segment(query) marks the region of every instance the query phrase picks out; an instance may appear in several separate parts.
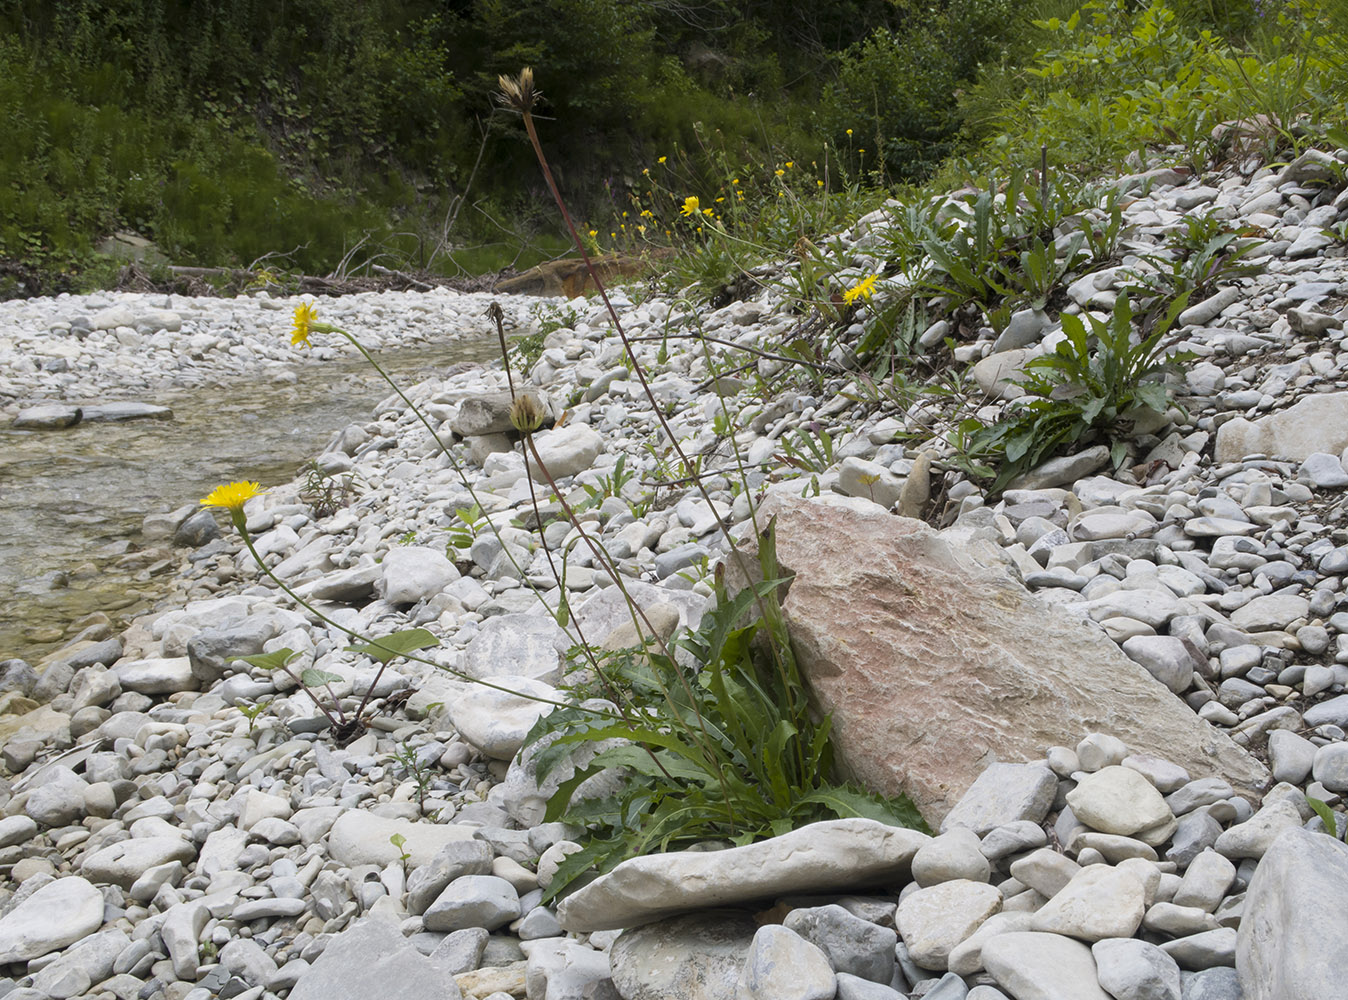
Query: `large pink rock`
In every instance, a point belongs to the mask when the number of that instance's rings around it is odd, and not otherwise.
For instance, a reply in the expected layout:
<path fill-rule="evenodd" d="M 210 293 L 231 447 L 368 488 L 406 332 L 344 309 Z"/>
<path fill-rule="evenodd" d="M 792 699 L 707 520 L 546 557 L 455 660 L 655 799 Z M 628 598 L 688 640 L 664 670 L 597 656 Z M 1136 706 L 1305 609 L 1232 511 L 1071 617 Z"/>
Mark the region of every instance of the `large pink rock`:
<path fill-rule="evenodd" d="M 764 502 L 761 523 L 777 515 L 777 552 L 781 575 L 794 574 L 784 605 L 801 671 L 823 710 L 833 715 L 833 736 L 841 766 L 868 787 L 886 794 L 907 793 L 934 828 L 988 764 L 1039 761 L 1049 745 L 1073 746 L 1090 731 L 1115 735 L 1135 752 L 1155 754 L 1187 768 L 1194 778 L 1216 774 L 1242 790 L 1267 784 L 1267 769 L 1193 712 L 1113 643 L 1097 625 L 1039 601 L 982 548 L 954 544 L 918 520 L 893 516 L 869 501 L 838 497 L 806 499 L 778 495 Z"/>

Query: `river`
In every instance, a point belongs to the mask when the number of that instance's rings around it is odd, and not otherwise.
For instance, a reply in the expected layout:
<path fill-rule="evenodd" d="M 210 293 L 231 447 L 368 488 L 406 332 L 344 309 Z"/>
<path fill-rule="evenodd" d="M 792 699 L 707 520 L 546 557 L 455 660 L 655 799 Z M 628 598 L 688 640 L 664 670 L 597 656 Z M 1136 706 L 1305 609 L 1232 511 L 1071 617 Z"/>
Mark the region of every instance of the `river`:
<path fill-rule="evenodd" d="M 0 661 L 15 656 L 35 663 L 69 639 L 71 625 L 92 612 L 105 611 L 118 623 L 150 609 L 171 585 L 183 553 L 175 551 L 171 566 L 123 565 L 129 540 L 133 551 L 144 516 L 196 502 L 217 484 L 247 478 L 268 485 L 287 483 L 345 424 L 370 420 L 373 405 L 391 393 L 388 385 L 359 358 L 345 358 L 294 365 L 299 378 L 294 384 L 261 384 L 241 376 L 191 390 L 166 391 L 140 400 L 171 407 L 174 419 L 78 425 L 61 431 L 0 430 Z M 460 361 L 486 361 L 500 356 L 495 339 L 474 339 L 381 352 L 378 359 L 402 385 L 410 385 Z"/>

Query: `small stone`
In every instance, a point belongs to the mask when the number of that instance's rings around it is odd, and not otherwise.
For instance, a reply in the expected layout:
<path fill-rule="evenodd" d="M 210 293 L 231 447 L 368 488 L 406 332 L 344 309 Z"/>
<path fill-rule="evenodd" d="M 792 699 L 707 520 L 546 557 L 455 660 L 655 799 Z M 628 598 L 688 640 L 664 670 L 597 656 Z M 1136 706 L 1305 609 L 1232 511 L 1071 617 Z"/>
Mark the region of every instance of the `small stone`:
<path fill-rule="evenodd" d="M 613 981 L 621 996 L 630 1000 L 664 1000 L 667 996 L 694 1000 L 715 1000 L 732 997 L 757 928 L 749 914 L 730 911 L 713 911 L 677 917 L 624 931 L 610 949 L 610 963 Z M 893 947 L 889 955 L 892 965 Z"/>
<path fill-rule="evenodd" d="M 1002 896 L 994 886 L 960 879 L 911 892 L 900 901 L 896 914 L 896 926 L 914 961 L 925 968 L 944 970 L 951 950 L 968 937 L 990 916 L 1001 908 Z"/>
<path fill-rule="evenodd" d="M 875 982 L 887 983 L 893 978 L 895 946 L 899 937 L 894 930 L 862 920 L 836 904 L 827 906 L 795 909 L 788 914 L 783 925 L 823 951 L 835 971 L 852 974 Z"/>
<path fill-rule="evenodd" d="M 1126 745 L 1116 737 L 1101 733 L 1092 733 L 1085 737 L 1076 748 L 1080 769 L 1089 772 L 1095 772 L 1112 765 L 1119 765 L 1129 752 Z"/>
<path fill-rule="evenodd" d="M 1181 968 L 1198 971 L 1220 965 L 1234 966 L 1237 936 L 1236 929 L 1223 927 L 1163 943 L 1160 948 L 1177 961 Z"/>
<path fill-rule="evenodd" d="M 1141 924 L 1144 911 L 1145 893 L 1143 884 L 1133 873 L 1101 865 L 1093 865 L 1083 869 L 1036 914 L 1031 926 L 1032 930 L 1062 934 L 1089 942 L 1115 937 L 1130 938 Z"/>
<path fill-rule="evenodd" d="M 1067 802 L 1078 820 L 1102 832 L 1127 836 L 1173 820 L 1173 813 L 1157 789 L 1141 775 L 1131 769 L 1111 764 L 1092 774 L 1085 775 L 1074 789 L 1067 793 Z"/>
<path fill-rule="evenodd" d="M 1171 902 L 1177 905 L 1198 907 L 1208 912 L 1213 912 L 1229 890 L 1236 877 L 1236 869 L 1230 860 L 1213 850 L 1206 850 L 1192 860 Z"/>
<path fill-rule="evenodd" d="M 982 852 L 979 835 L 967 828 L 953 827 L 921 847 L 913 859 L 913 881 L 924 888 L 938 883 L 960 879 L 984 882 L 990 879 L 990 865 Z"/>
<path fill-rule="evenodd" d="M 518 918 L 521 912 L 519 896 L 511 884 L 504 879 L 488 875 L 464 875 L 452 882 L 429 907 L 422 916 L 426 930 L 447 932 L 472 927 L 482 927 L 492 931 Z"/>
<path fill-rule="evenodd" d="M 982 771 L 962 797 L 942 820 L 940 830 L 945 832 L 955 827 L 967 827 L 980 836 L 999 826 L 1022 820 L 1038 823 L 1042 822 L 1052 804 L 1057 787 L 1057 778 L 1048 768 L 1040 764 L 994 763 Z"/>
<path fill-rule="evenodd" d="M 1101 940 L 1091 947 L 1096 962 L 1099 985 L 1117 1000 L 1181 1000 L 1182 991 L 1181 972 L 1175 960 L 1153 944 L 1137 940 Z"/>
<path fill-rule="evenodd" d="M 983 948 L 983 964 L 999 985 L 1018 1000 L 1111 1000 L 1098 984 L 1096 963 L 1088 946 L 1065 936 L 1038 932 L 1012 932 L 995 936 Z"/>
<path fill-rule="evenodd" d="M 1272 772 L 1275 780 L 1300 785 L 1310 773 L 1316 757 L 1316 746 L 1304 737 L 1288 730 L 1280 729 L 1270 732 L 1268 744 Z"/>
<path fill-rule="evenodd" d="M 738 984 L 737 996 L 743 1000 L 833 1000 L 836 992 L 835 974 L 825 954 L 818 948 L 785 927 L 770 924 L 759 928 L 752 941 Z"/>

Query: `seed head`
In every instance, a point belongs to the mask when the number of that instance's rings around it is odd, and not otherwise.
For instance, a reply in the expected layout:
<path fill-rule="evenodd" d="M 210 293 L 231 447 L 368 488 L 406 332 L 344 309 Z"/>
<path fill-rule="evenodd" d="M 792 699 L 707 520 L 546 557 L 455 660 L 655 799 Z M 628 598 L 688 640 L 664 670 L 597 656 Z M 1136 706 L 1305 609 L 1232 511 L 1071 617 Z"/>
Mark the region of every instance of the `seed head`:
<path fill-rule="evenodd" d="M 537 398 L 529 394 L 521 394 L 516 397 L 512 403 L 509 415 L 510 422 L 517 431 L 526 436 L 537 430 L 543 424 L 544 414 Z"/>
<path fill-rule="evenodd" d="M 516 79 L 503 75 L 498 76 L 499 92 L 496 96 L 500 103 L 524 114 L 529 114 L 538 100 L 542 97 L 541 91 L 535 89 L 532 67 L 524 67 Z"/>

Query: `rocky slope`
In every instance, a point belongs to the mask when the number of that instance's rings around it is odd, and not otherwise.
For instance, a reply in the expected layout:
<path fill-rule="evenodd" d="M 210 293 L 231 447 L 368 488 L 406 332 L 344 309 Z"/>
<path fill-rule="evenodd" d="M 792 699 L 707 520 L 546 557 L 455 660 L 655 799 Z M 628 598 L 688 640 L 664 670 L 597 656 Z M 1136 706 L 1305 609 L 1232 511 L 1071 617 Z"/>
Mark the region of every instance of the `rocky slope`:
<path fill-rule="evenodd" d="M 1126 178 L 1126 254 L 1153 247 L 1197 210 L 1263 229 L 1258 274 L 1235 279 L 1182 315 L 1179 342 L 1197 356 L 1173 385 L 1178 407 L 1137 437 L 1133 459 L 1115 472 L 1101 447 L 1048 463 L 993 501 L 944 463 L 951 412 L 940 397 L 896 413 L 858 404 L 865 387 L 847 377 L 758 399 L 752 380 L 722 372 L 750 362 L 772 383 L 783 363 L 743 352 L 771 348 L 799 322 L 776 291 L 706 313 L 674 300 L 614 301 L 638 343 L 639 359 L 686 452 L 701 456 L 711 503 L 681 484 L 644 496 L 669 467 L 668 446 L 601 306 L 577 301 L 575 324 L 552 332 L 528 378 L 559 421 L 537 437 L 547 466 L 576 501 L 596 495 L 585 514 L 643 605 L 694 625 L 710 592 L 706 573 L 725 553 L 721 524 L 744 537 L 752 498 L 846 495 L 849 510 L 908 509 L 920 495 L 949 545 L 1015 575 L 1033 594 L 1032 613 L 1107 635 L 1168 697 L 1268 763 L 1272 780 L 1236 786 L 1188 758 L 1185 767 L 1107 732 L 1066 731 L 1037 757 L 992 754 L 979 778 L 930 815 L 939 837 L 842 820 L 751 847 L 632 862 L 552 907 L 539 902 L 575 832 L 541 820 L 546 794 L 517 750 L 541 706 L 509 691 L 565 697 L 560 652 L 570 642 L 546 611 L 561 595 L 536 535 L 511 523 L 531 510 L 525 464 L 509 437 L 505 372 L 473 366 L 408 390 L 453 453 L 447 459 L 416 415 L 394 396 L 335 437 L 320 463 L 362 484 L 353 504 L 323 517 L 287 486 L 249 503 L 246 522 L 267 565 L 341 627 L 378 634 L 421 625 L 441 640 L 431 659 L 505 691 L 399 659 L 380 675 L 339 630 L 300 609 L 265 578 L 231 529 L 213 532 L 183 497 L 145 533 L 190 541 L 172 597 L 121 635 L 91 634 L 41 666 L 3 664 L 1 865 L 9 872 L 0 911 L 0 989 L 15 1000 L 361 996 L 390 986 L 413 996 L 664 997 L 1205 1000 L 1335 995 L 1348 971 L 1348 937 L 1321 909 L 1348 890 L 1348 848 L 1325 834 L 1306 797 L 1336 805 L 1348 788 L 1348 606 L 1341 606 L 1348 547 L 1341 502 L 1348 479 L 1348 258 L 1323 229 L 1348 215 L 1348 193 L 1323 155 L 1243 176 Z M 93 324 L 74 299 L 6 306 L 13 327 L 0 349 L 5 391 L 28 400 L 139 385 L 213 363 L 261 372 L 291 363 L 283 302 L 270 327 L 223 337 L 203 304 L 192 331 L 173 331 L 143 298 L 121 297 Z M 237 658 L 284 647 L 339 679 L 331 685 L 346 713 L 368 692 L 377 711 L 366 734 L 341 749 L 294 680 Z M 614 585 L 560 522 L 541 538 L 567 566 L 565 589 L 588 640 L 599 643 L 624 620 Z M 1062 336 L 1050 317 L 1030 316 L 957 349 L 993 408 L 1011 393 L 1000 377 Z M 477 324 L 490 297 L 440 294 L 346 298 L 320 317 L 381 338 L 415 311 Z M 1067 289 L 1073 311 L 1107 308 L 1130 276 L 1120 267 L 1078 277 Z M 879 211 L 840 238 L 856 275 L 878 270 L 873 254 L 889 218 Z M 800 429 L 827 430 L 835 453 L 817 469 L 802 469 Z M 455 514 L 473 505 L 459 467 L 500 536 Z M 1015 730 L 1014 698 L 1002 718 L 982 711 L 991 732 Z M 968 752 L 960 731 L 949 730 L 947 755 Z M 499 299 L 521 321 L 525 300 Z"/>

